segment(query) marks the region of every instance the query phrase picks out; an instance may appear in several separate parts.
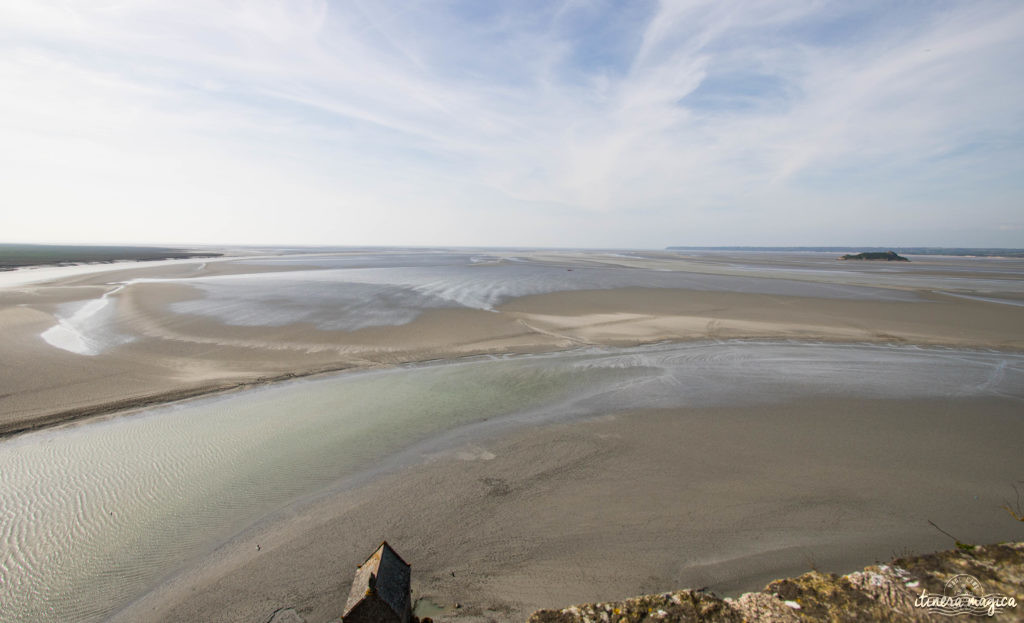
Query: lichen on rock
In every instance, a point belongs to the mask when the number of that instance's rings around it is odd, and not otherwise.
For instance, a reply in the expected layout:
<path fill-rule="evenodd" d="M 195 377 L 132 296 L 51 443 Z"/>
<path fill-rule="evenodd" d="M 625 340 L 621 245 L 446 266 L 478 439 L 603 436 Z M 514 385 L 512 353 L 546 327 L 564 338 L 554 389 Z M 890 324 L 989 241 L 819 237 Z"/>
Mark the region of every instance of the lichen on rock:
<path fill-rule="evenodd" d="M 637 597 L 621 601 L 579 605 L 559 610 L 540 610 L 531 616 L 528 623 L 621 623 L 688 622 L 729 623 L 743 621 L 801 622 L 816 621 L 891 621 L 895 622 L 948 621 L 950 617 L 932 613 L 914 604 L 923 591 L 942 595 L 950 578 L 963 574 L 976 578 L 986 591 L 1015 598 L 1018 605 L 999 614 L 999 621 L 1024 621 L 1024 565 L 1024 543 L 1006 543 L 899 558 L 886 565 L 869 566 L 863 570 L 842 576 L 811 571 L 798 577 L 772 581 L 763 591 L 747 593 L 735 599 L 721 598 L 707 592 L 687 590 Z"/>

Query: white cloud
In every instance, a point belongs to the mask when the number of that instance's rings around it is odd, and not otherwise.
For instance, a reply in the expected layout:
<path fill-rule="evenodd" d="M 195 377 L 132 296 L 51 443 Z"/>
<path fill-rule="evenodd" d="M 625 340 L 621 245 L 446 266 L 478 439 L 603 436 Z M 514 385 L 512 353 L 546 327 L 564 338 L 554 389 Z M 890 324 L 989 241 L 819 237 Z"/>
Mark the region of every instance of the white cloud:
<path fill-rule="evenodd" d="M 540 15 L 498 5 L 291 2 L 7 2 L 0 12 L 0 76 L 7 94 L 0 99 L 0 225 L 9 240 L 155 241 L 386 244 L 507 244 L 655 246 L 677 243 L 828 243 L 857 231 L 883 227 L 884 242 L 902 243 L 923 218 L 947 224 L 951 237 L 962 223 L 1011 223 L 1020 199 L 1022 72 L 1024 9 L 1013 3 L 905 7 L 891 21 L 837 2 L 664 2 L 651 9 L 621 41 L 586 41 L 566 35 L 574 20 L 617 9 L 600 3 L 567 2 Z M 614 64 L 587 59 L 607 49 L 624 50 Z M 701 94 L 716 85 L 726 92 L 701 104 Z M 970 212 L 952 198 L 972 197 Z"/>

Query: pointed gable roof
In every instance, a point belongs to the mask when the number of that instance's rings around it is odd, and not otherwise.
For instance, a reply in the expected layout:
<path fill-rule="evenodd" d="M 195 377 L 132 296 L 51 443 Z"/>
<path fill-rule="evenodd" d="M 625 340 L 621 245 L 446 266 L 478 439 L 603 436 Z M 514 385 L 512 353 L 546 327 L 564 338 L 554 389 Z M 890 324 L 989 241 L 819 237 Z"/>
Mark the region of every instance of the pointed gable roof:
<path fill-rule="evenodd" d="M 385 540 L 358 568 L 345 608 L 346 615 L 366 598 L 375 596 L 401 619 L 409 606 L 409 591 L 411 572 L 410 565 L 401 558 Z"/>

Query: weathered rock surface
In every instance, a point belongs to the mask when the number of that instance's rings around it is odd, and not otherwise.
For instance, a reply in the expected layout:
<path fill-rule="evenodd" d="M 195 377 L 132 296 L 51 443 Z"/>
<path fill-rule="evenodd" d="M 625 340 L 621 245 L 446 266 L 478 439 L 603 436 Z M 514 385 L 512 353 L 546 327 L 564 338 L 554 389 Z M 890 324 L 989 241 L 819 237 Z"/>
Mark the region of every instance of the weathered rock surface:
<path fill-rule="evenodd" d="M 541 610 L 530 616 L 529 623 L 585 623 L 686 622 L 693 621 L 728 623 L 746 621 L 798 622 L 815 621 L 891 621 L 895 622 L 948 621 L 952 619 L 915 605 L 922 593 L 943 595 L 948 581 L 955 576 L 965 574 L 977 579 L 986 594 L 1000 594 L 1014 599 L 1018 606 L 1006 608 L 993 618 L 998 621 L 1024 621 L 1024 551 L 1024 543 L 1005 543 L 896 559 L 889 565 L 870 566 L 861 571 L 842 576 L 811 571 L 798 577 L 773 581 L 761 592 L 747 593 L 736 599 L 722 599 L 712 594 L 690 590 L 637 597 L 618 602 L 579 605 L 560 610 Z"/>

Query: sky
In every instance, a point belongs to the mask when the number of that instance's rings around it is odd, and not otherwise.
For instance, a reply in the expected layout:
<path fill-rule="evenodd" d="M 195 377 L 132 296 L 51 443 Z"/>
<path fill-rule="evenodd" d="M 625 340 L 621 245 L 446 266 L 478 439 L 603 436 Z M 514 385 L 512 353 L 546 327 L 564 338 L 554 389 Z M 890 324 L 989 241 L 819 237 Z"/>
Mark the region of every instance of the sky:
<path fill-rule="evenodd" d="M 1024 4 L 1018 1 L 898 2 L 804 0 L 712 1 L 464 0 L 5 0 L 0 3 L 0 242 L 323 245 L 506 246 L 660 248 L 671 245 L 828 245 L 1024 247 Z"/>

